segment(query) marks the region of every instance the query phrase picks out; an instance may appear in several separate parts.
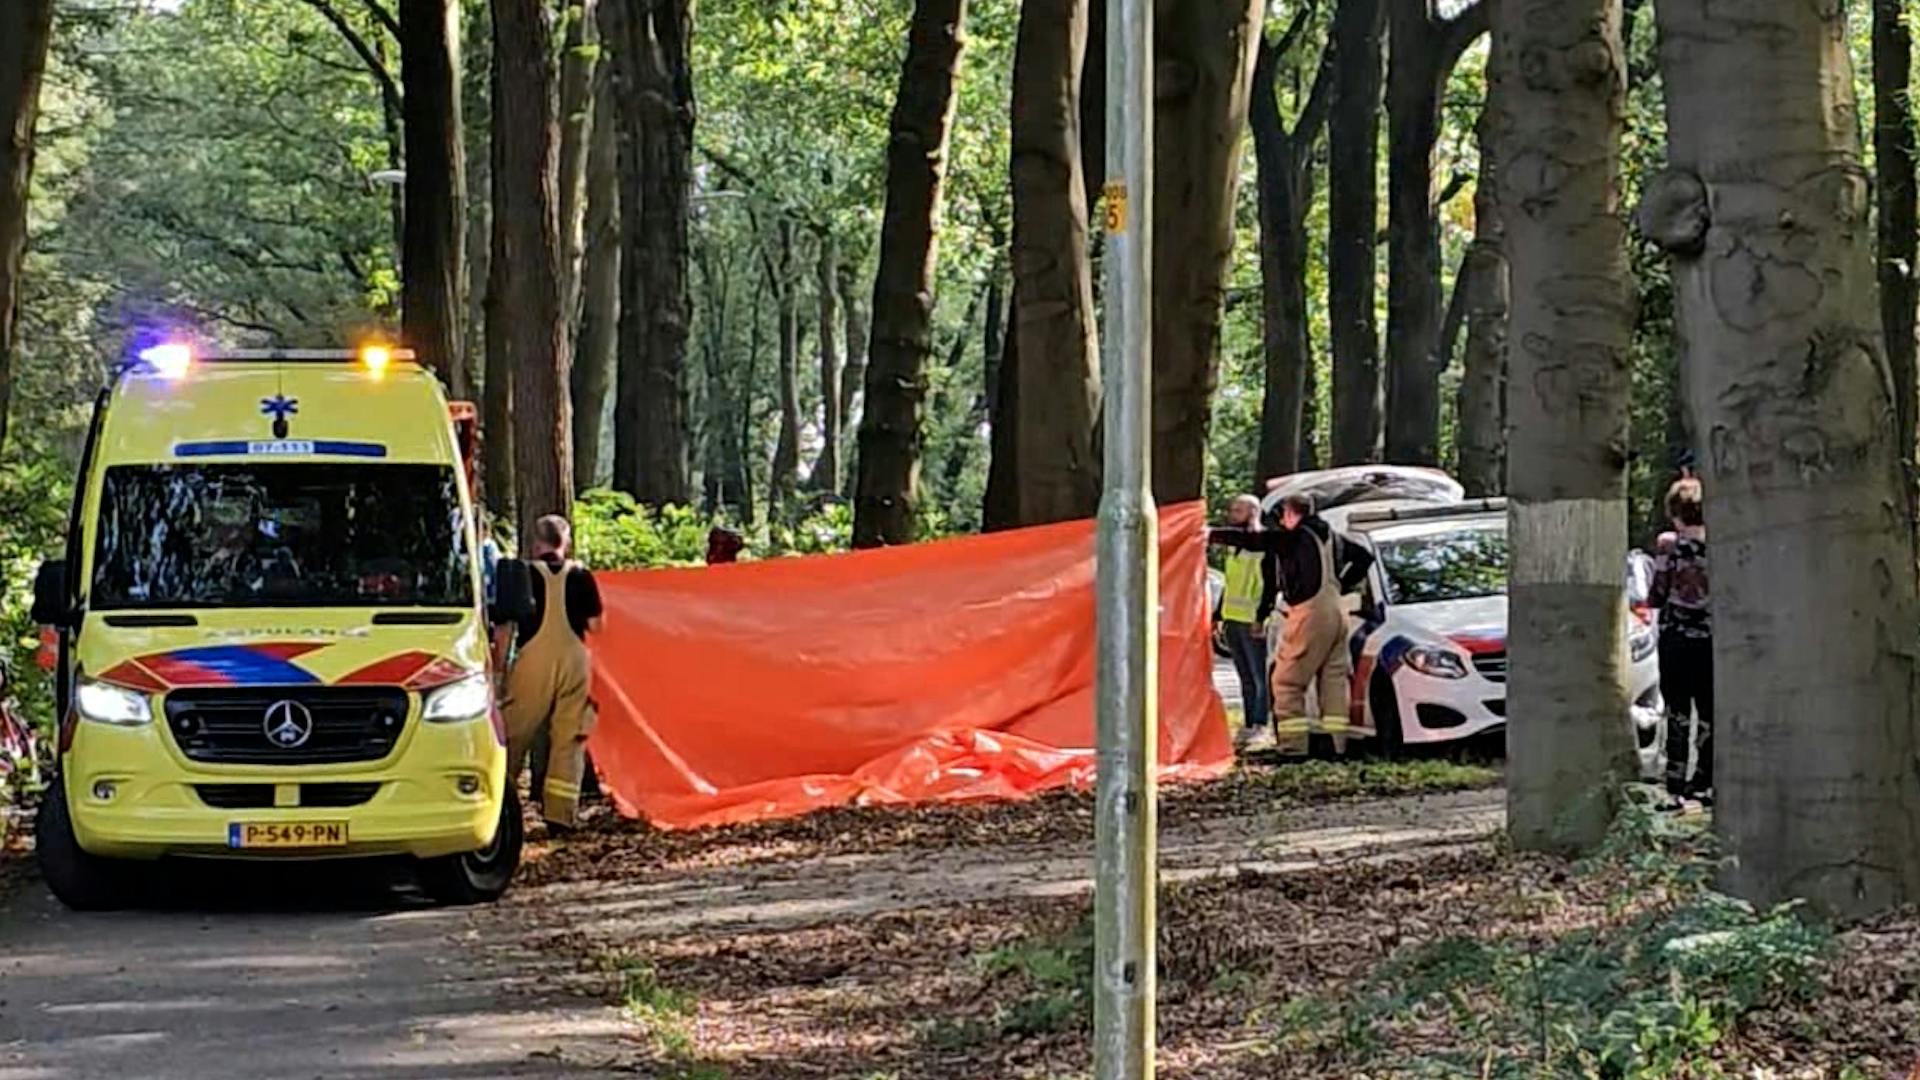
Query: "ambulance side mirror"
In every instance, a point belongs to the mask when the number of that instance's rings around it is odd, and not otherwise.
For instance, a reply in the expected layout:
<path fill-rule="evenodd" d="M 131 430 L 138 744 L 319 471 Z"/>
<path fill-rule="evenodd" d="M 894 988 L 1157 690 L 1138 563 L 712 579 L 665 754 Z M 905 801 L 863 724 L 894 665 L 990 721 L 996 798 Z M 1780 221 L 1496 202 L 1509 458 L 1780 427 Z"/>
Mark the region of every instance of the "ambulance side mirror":
<path fill-rule="evenodd" d="M 533 572 L 527 561 L 503 557 L 495 565 L 495 594 L 491 618 L 496 625 L 518 622 L 532 617 L 534 610 Z"/>
<path fill-rule="evenodd" d="M 33 601 L 30 616 L 36 624 L 64 629 L 70 628 L 75 620 L 68 587 L 67 562 L 63 559 L 52 559 L 43 562 L 36 573 Z"/>

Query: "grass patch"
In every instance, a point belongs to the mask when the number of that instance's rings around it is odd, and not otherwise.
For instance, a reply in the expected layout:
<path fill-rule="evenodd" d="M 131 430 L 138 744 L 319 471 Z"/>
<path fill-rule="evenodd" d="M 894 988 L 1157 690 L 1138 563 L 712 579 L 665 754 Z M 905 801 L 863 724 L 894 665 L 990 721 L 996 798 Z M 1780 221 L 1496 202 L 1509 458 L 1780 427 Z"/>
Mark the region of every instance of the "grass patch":
<path fill-rule="evenodd" d="M 651 964 L 630 952 L 622 951 L 603 955 L 599 966 L 615 977 L 614 994 L 630 1021 L 640 1030 L 651 1051 L 661 1059 L 661 1080 L 727 1080 L 727 1070 L 698 1061 L 692 1026 L 699 1002 L 693 994 L 664 984 Z"/>
<path fill-rule="evenodd" d="M 1091 1027 L 1092 979 L 1094 954 L 1092 921 L 1083 919 L 1061 936 L 1022 940 L 987 953 L 977 961 L 988 978 L 1014 980 L 1024 991 L 996 1009 L 992 1026 L 1002 1038 L 1020 1038 L 1085 1029 Z"/>
<path fill-rule="evenodd" d="M 1489 764 L 1435 759 L 1416 759 L 1395 761 L 1333 761 L 1311 760 L 1292 762 L 1255 774 L 1257 783 L 1275 798 L 1300 801 L 1358 797 L 1386 797 L 1480 789 L 1497 785 L 1501 779 L 1501 770 Z"/>

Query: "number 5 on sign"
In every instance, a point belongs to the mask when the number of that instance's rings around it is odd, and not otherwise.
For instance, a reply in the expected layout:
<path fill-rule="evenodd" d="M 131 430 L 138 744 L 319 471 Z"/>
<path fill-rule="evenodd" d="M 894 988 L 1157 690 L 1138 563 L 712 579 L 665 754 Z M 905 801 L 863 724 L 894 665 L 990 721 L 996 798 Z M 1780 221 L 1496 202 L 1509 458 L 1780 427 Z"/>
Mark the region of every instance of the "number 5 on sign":
<path fill-rule="evenodd" d="M 1128 192 L 1125 184 L 1120 181 L 1109 181 L 1104 186 L 1102 199 L 1105 231 L 1110 234 L 1119 234 L 1126 230 L 1128 222 Z"/>

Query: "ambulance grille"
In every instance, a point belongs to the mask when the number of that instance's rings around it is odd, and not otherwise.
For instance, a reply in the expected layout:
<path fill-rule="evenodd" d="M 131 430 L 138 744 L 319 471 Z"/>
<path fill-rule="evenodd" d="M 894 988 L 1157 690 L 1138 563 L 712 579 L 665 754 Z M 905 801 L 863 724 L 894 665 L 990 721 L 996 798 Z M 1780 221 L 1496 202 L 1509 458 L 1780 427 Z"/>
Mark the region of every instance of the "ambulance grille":
<path fill-rule="evenodd" d="M 231 687 L 175 690 L 166 697 L 165 708 L 169 732 L 183 754 L 193 761 L 218 764 L 307 765 L 379 761 L 391 755 L 405 728 L 410 706 L 408 693 L 397 687 Z M 290 702 L 297 708 L 276 711 L 275 721 L 284 721 L 286 712 L 294 713 L 301 727 L 310 719 L 310 730 L 302 740 L 282 729 L 277 740 L 270 732 L 269 711 Z"/>

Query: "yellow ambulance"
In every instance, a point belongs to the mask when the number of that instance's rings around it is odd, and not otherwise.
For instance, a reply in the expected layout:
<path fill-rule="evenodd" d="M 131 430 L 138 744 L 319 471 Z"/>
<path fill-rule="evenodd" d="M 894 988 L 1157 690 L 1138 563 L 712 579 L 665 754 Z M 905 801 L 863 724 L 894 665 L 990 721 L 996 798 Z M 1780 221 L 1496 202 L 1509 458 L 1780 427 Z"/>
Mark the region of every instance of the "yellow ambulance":
<path fill-rule="evenodd" d="M 216 352 L 171 342 L 144 349 L 99 396 L 83 455 L 63 558 L 43 565 L 36 583 L 36 617 L 59 630 L 59 769 L 38 819 L 38 853 L 45 881 L 64 903 L 86 909 L 129 902 L 138 864 L 169 856 L 273 860 L 401 855 L 416 860 L 423 889 L 445 903 L 487 902 L 506 890 L 520 859 L 521 825 L 492 688 L 472 494 L 447 403 L 435 378 L 402 350 Z"/>

